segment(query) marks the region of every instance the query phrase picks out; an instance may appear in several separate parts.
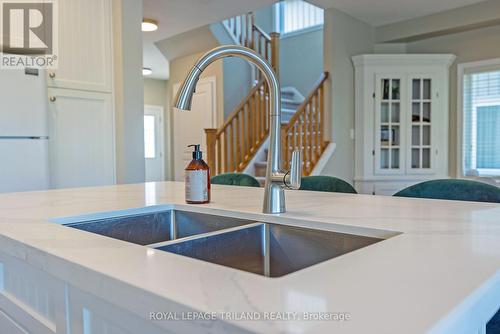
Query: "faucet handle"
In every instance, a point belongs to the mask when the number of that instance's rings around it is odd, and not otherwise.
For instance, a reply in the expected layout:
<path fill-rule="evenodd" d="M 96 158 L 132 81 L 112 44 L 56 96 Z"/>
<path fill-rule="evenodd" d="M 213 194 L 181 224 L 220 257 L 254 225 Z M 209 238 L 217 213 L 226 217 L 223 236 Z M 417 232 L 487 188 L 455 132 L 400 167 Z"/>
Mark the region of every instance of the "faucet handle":
<path fill-rule="evenodd" d="M 285 177 L 285 184 L 288 188 L 297 190 L 301 187 L 302 167 L 302 154 L 301 150 L 295 150 L 292 152 L 292 156 L 290 170 Z"/>

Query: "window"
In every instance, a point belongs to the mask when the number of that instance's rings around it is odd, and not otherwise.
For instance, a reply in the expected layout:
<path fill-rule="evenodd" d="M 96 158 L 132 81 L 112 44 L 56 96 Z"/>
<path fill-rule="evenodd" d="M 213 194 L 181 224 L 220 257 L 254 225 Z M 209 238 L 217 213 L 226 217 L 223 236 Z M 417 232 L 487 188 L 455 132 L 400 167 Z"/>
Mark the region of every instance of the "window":
<path fill-rule="evenodd" d="M 324 19 L 324 14 L 322 9 L 302 0 L 285 0 L 277 3 L 275 6 L 275 16 L 276 30 L 282 34 L 286 34 L 299 31 L 306 29 L 323 25 Z"/>
<path fill-rule="evenodd" d="M 152 159 L 156 158 L 156 141 L 155 116 L 151 115 L 144 115 L 144 138 L 145 158 Z"/>
<path fill-rule="evenodd" d="M 486 69 L 476 68 L 465 68 L 463 76 L 463 113 L 462 117 L 463 121 L 463 144 L 462 149 L 463 159 L 462 163 L 464 176 L 500 176 L 500 63 L 496 68 L 490 67 Z"/>

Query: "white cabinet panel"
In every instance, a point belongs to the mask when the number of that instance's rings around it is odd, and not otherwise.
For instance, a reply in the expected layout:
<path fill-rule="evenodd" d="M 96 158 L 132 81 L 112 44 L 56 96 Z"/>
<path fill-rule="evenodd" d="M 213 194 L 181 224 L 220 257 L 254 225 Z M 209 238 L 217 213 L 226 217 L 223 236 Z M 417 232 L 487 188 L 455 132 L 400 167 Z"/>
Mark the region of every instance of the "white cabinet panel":
<path fill-rule="evenodd" d="M 356 93 L 355 98 L 355 182 L 358 189 L 365 193 L 385 194 L 390 195 L 409 184 L 434 179 L 448 177 L 448 158 L 449 68 L 456 57 L 449 54 L 408 54 L 396 55 L 371 54 L 354 56 Z"/>
<path fill-rule="evenodd" d="M 59 12 L 59 39 L 58 70 L 49 71 L 48 86 L 53 87 L 110 92 L 112 79 L 112 27 L 111 0 L 65 0 L 58 2 Z"/>
<path fill-rule="evenodd" d="M 113 112 L 111 94 L 59 89 L 49 89 L 50 100 L 49 109 L 50 149 L 51 186 L 56 188 L 107 185 L 115 183 L 114 131 Z"/>

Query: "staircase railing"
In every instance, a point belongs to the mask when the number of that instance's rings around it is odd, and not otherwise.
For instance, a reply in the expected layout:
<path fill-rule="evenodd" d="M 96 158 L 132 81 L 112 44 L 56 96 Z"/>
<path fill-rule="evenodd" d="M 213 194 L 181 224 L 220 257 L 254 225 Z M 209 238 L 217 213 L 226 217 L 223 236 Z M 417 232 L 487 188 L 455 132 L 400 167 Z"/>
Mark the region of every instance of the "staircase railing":
<path fill-rule="evenodd" d="M 237 16 L 223 21 L 223 24 L 232 36 L 236 43 L 254 50 L 269 62 L 278 74 L 279 64 L 279 33 L 274 32 L 269 35 L 256 25 L 253 12 L 248 14 Z"/>
<path fill-rule="evenodd" d="M 207 161 L 214 175 L 229 172 L 239 172 L 243 171 L 269 134 L 268 103 L 269 96 L 267 85 L 257 68 L 255 74 L 256 83 L 241 103 L 237 106 L 219 129 L 205 129 L 207 146 Z M 236 42 L 243 46 L 251 48 L 268 61 L 277 73 L 279 66 L 279 33 L 267 34 L 256 25 L 253 13 L 250 13 L 225 20 L 223 23 Z"/>
<path fill-rule="evenodd" d="M 295 114 L 293 115 L 288 124 L 283 124 L 281 131 L 283 150 L 283 162 L 285 170 L 289 168 L 292 151 L 296 149 L 301 149 L 303 153 L 303 176 L 310 175 L 316 164 L 323 153 L 328 143 L 325 139 L 325 83 L 328 77 L 328 72 L 323 72 L 310 94 L 298 108 Z"/>
<path fill-rule="evenodd" d="M 223 23 L 232 36 L 236 43 L 247 47 L 251 47 L 251 43 L 253 36 L 252 28 L 254 24 L 254 17 L 253 13 L 250 13 L 238 16 L 237 16 L 224 20 Z"/>
<path fill-rule="evenodd" d="M 219 129 L 205 129 L 207 144 L 207 162 L 211 170 L 213 175 L 230 172 L 240 172 L 244 170 L 254 155 L 266 139 L 269 133 L 269 119 L 268 90 L 267 85 L 262 78 L 250 91 Z"/>

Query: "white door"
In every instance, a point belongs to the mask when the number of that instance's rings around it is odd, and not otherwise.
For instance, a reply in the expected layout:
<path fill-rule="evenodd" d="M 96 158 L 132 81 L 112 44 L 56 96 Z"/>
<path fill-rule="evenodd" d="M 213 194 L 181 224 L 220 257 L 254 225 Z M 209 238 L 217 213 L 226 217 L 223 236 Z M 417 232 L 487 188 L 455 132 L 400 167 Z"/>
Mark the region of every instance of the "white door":
<path fill-rule="evenodd" d="M 55 188 L 76 187 L 106 185 L 115 183 L 114 132 L 111 94 L 62 89 L 49 89 L 50 100 L 49 105 L 49 123 L 50 137 L 49 141 L 51 186 Z"/>
<path fill-rule="evenodd" d="M 173 153 L 175 181 L 184 181 L 184 171 L 186 167 L 192 159 L 192 148 L 186 147 L 191 144 L 200 144 L 204 159 L 206 162 L 206 138 L 204 128 L 214 128 L 216 125 L 216 84 L 215 77 L 207 77 L 198 82 L 193 98 L 192 109 L 188 111 L 179 110 L 174 108 L 173 113 L 174 155 Z M 174 87 L 174 96 L 175 96 L 181 84 L 176 84 Z"/>
<path fill-rule="evenodd" d="M 144 109 L 144 133 L 146 180 L 147 182 L 160 181 L 164 181 L 164 157 L 163 146 L 164 141 L 162 117 L 163 113 L 163 108 L 159 106 L 152 106 L 146 105 Z"/>

